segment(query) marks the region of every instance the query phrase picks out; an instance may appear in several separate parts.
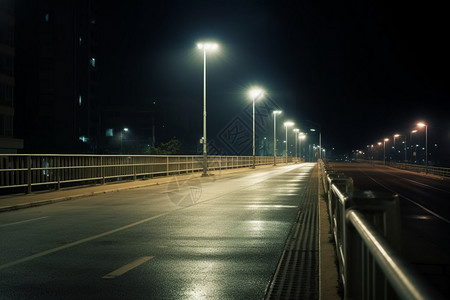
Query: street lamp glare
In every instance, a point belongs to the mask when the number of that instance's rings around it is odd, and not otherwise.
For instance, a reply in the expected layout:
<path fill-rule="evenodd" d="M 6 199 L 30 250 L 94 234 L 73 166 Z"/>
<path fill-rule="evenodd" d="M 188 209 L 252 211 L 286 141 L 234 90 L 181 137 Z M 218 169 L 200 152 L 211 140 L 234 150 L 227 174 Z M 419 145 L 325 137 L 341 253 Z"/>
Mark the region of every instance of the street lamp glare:
<path fill-rule="evenodd" d="M 197 47 L 198 49 L 207 50 L 217 50 L 218 48 L 218 44 L 216 43 L 197 43 Z"/>
<path fill-rule="evenodd" d="M 299 129 L 296 128 L 292 130 L 295 132 L 299 132 Z"/>
<path fill-rule="evenodd" d="M 425 127 L 426 125 L 426 124 L 422 122 L 418 122 L 420 123 L 417 123 L 417 126 L 421 127 Z"/>
<path fill-rule="evenodd" d="M 256 99 L 261 96 L 261 98 L 264 94 L 264 91 L 262 89 L 256 88 L 252 88 L 249 92 L 250 95 L 252 99 Z"/>
<path fill-rule="evenodd" d="M 282 111 L 280 110 L 274 110 L 273 113 L 274 115 L 278 115 L 282 113 Z"/>
<path fill-rule="evenodd" d="M 400 134 L 394 134 L 394 138 L 395 136 L 396 138 L 400 136 Z"/>
<path fill-rule="evenodd" d="M 294 124 L 294 123 L 290 121 L 286 121 L 288 122 L 284 122 L 284 126 L 286 127 L 295 125 Z"/>
<path fill-rule="evenodd" d="M 125 127 L 125 128 L 122 129 L 126 132 L 128 132 L 129 129 Z"/>
<path fill-rule="evenodd" d="M 390 140 L 387 138 L 384 139 L 385 143 L 386 142 Z"/>

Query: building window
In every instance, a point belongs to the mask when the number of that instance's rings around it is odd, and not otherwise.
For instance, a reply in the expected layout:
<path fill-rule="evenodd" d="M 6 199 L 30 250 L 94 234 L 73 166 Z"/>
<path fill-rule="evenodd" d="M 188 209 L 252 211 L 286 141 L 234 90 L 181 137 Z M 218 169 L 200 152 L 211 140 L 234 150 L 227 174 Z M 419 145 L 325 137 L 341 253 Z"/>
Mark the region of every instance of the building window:
<path fill-rule="evenodd" d="M 108 128 L 107 130 L 106 128 L 105 136 L 109 137 L 113 137 L 113 130 L 112 128 Z"/>

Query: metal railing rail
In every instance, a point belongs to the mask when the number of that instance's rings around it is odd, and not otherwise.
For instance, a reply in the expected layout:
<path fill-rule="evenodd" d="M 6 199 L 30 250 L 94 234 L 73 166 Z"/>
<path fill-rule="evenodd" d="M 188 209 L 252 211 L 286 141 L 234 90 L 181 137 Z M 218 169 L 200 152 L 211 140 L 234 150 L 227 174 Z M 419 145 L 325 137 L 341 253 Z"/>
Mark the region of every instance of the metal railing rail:
<path fill-rule="evenodd" d="M 389 166 L 400 169 L 407 170 L 419 173 L 426 173 L 444 177 L 450 177 L 450 168 L 433 166 L 429 166 L 427 167 L 424 165 L 411 164 L 388 161 L 385 161 L 387 162 L 376 160 L 363 160 L 359 159 L 356 161 L 364 162 L 377 165 L 384 165 Z"/>
<path fill-rule="evenodd" d="M 23 187 L 28 194 L 35 187 L 42 189 L 59 189 L 63 185 L 102 184 L 113 181 L 130 180 L 135 180 L 143 178 L 151 178 L 155 176 L 165 176 L 198 172 L 203 171 L 203 157 L 199 155 L 75 155 L 53 154 L 0 154 L 0 190 L 5 191 L 9 189 L 16 192 Z M 226 169 L 252 167 L 252 156 L 208 156 L 208 171 L 222 170 Z M 270 165 L 274 163 L 274 156 L 257 156 L 255 165 Z M 286 157 L 277 157 L 277 164 L 286 163 Z M 295 157 L 288 157 L 288 163 L 295 162 Z"/>
<path fill-rule="evenodd" d="M 332 231 L 336 245 L 336 252 L 340 277 L 344 290 L 344 299 L 445 299 L 431 287 L 399 254 L 400 248 L 399 200 L 397 195 L 374 193 L 370 191 L 360 192 L 353 191 L 353 180 L 344 174 L 335 172 L 329 168 L 325 162 L 320 161 L 324 189 L 328 197 L 327 201 Z"/>

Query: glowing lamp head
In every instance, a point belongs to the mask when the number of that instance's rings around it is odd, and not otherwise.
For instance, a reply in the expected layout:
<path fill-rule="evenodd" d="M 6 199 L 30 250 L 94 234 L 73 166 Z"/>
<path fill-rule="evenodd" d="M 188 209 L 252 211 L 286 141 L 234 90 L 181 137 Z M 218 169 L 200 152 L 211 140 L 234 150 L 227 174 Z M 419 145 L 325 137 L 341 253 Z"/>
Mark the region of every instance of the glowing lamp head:
<path fill-rule="evenodd" d="M 387 142 L 390 140 L 387 138 L 385 138 L 384 141 Z"/>
<path fill-rule="evenodd" d="M 294 131 L 292 132 L 298 133 L 299 131 L 300 130 L 296 128 L 292 130 Z"/>
<path fill-rule="evenodd" d="M 253 99 L 257 99 L 258 97 L 262 97 L 264 95 L 264 91 L 262 89 L 258 88 L 252 88 L 249 92 L 249 94 L 252 100 Z"/>
<path fill-rule="evenodd" d="M 127 128 L 123 128 L 123 131 L 128 132 L 130 130 Z"/>
<path fill-rule="evenodd" d="M 420 122 L 416 125 L 419 127 L 424 127 L 427 125 L 425 123 L 421 122 Z"/>
<path fill-rule="evenodd" d="M 400 134 L 395 134 L 394 137 L 396 138 L 400 136 Z"/>
<path fill-rule="evenodd" d="M 289 121 L 285 122 L 284 121 L 284 126 L 287 127 L 292 126 L 295 124 L 293 122 Z"/>
<path fill-rule="evenodd" d="M 217 50 L 218 48 L 218 44 L 216 43 L 197 43 L 197 48 L 205 51 L 212 50 Z"/>
<path fill-rule="evenodd" d="M 278 115 L 282 113 L 282 111 L 280 110 L 274 110 L 273 113 L 274 115 Z"/>

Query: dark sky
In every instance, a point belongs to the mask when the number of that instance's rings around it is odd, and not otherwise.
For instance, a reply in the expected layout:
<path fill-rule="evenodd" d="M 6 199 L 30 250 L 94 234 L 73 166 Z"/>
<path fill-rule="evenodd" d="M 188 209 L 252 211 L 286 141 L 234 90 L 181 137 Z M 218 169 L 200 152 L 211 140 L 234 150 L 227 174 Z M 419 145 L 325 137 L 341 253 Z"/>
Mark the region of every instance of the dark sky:
<path fill-rule="evenodd" d="M 208 56 L 208 136 L 212 135 L 250 103 L 246 91 L 251 85 L 259 85 L 266 90 L 268 97 L 284 111 L 280 120 L 289 119 L 307 128 L 305 119 L 321 124 L 325 148 L 335 147 L 339 151 L 349 151 L 377 141 L 398 131 L 408 132 L 418 120 L 424 120 L 449 137 L 448 102 L 449 62 L 448 25 L 445 7 L 437 2 L 324 1 L 97 1 L 100 49 L 98 64 L 102 76 L 100 89 L 107 102 L 135 105 L 157 101 L 174 113 L 166 116 L 166 125 L 174 130 L 184 124 L 175 119 L 182 113 L 195 140 L 201 136 L 203 73 L 202 53 L 196 49 L 196 42 L 212 39 L 220 44 L 220 51 Z"/>

